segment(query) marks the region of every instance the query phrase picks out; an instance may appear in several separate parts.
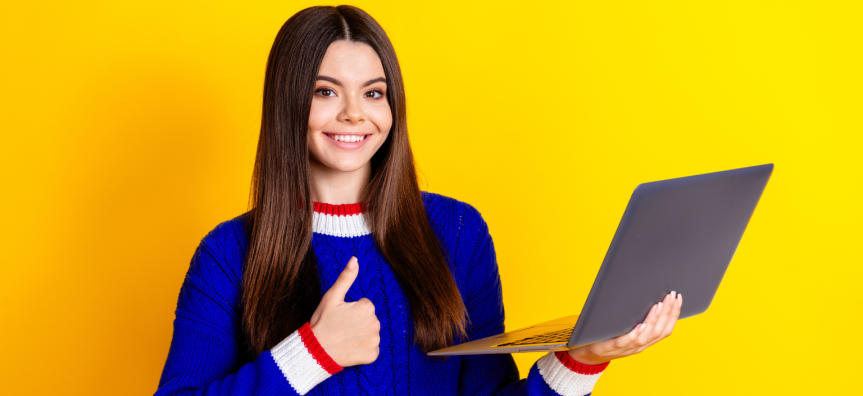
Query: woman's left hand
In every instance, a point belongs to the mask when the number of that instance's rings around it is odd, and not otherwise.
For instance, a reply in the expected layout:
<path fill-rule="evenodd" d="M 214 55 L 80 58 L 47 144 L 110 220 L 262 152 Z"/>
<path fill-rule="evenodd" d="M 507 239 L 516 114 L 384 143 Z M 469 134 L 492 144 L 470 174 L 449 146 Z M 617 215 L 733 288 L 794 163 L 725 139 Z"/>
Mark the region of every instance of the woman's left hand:
<path fill-rule="evenodd" d="M 614 359 L 636 354 L 670 335 L 679 317 L 682 303 L 682 296 L 672 292 L 661 302 L 653 306 L 642 324 L 638 325 L 629 333 L 615 338 L 586 345 L 568 351 L 569 355 L 576 361 L 590 365 L 598 365 Z"/>

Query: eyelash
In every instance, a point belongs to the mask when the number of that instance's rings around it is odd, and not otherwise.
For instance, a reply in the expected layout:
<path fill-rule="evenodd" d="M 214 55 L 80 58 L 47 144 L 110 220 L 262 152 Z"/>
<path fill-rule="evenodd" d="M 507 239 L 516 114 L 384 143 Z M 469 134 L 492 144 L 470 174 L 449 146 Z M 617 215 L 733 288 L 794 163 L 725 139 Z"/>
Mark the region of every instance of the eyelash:
<path fill-rule="evenodd" d="M 374 92 L 379 94 L 381 96 L 377 98 L 371 98 L 374 99 L 379 99 L 384 98 L 385 94 L 382 90 L 378 89 L 374 89 L 372 90 L 367 92 L 366 94 Z M 323 87 L 318 89 L 314 92 L 317 94 L 321 93 L 321 96 L 325 97 L 329 97 L 330 96 L 325 96 L 320 92 L 325 91 L 335 92 L 334 91 L 334 90 L 329 88 Z"/>

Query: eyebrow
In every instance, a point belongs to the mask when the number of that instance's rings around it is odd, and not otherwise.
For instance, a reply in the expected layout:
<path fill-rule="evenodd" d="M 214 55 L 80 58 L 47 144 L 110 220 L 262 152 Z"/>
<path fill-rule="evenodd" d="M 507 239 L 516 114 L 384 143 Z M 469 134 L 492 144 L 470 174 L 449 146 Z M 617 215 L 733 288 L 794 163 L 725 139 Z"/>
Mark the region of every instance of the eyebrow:
<path fill-rule="evenodd" d="M 322 75 L 318 75 L 315 81 L 320 80 L 328 81 L 332 83 L 343 87 L 342 82 L 335 78 L 327 76 Z M 379 77 L 367 81 L 360 87 L 365 87 L 369 85 L 373 84 L 377 82 L 386 82 L 385 77 Z"/>

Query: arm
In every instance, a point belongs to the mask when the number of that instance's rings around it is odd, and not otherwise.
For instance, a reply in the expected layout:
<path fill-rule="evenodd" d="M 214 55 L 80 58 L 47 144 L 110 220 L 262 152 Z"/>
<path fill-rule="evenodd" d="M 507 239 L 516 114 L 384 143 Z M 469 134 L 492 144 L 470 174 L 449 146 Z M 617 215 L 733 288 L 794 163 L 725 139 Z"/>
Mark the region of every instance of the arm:
<path fill-rule="evenodd" d="M 303 395 L 319 383 L 341 369 L 323 350 L 307 324 L 289 336 L 271 350 L 262 353 L 252 361 L 241 365 L 237 364 L 242 351 L 239 341 L 243 336 L 240 329 L 239 314 L 242 256 L 238 243 L 232 239 L 230 231 L 235 224 L 223 223 L 202 240 L 194 255 L 179 294 L 172 341 L 156 395 L 246 395 L 269 394 Z"/>
<path fill-rule="evenodd" d="M 459 380 L 459 392 L 464 395 L 550 395 L 579 396 L 588 395 L 608 363 L 596 365 L 586 365 L 574 360 L 565 352 L 547 354 L 536 362 L 531 369 L 526 379 L 520 381 L 517 368 L 511 354 L 471 355 L 462 357 Z M 472 252 L 464 258 L 468 262 L 458 262 L 456 266 L 458 272 L 463 278 L 463 296 L 470 318 L 469 339 L 474 340 L 504 332 L 504 314 L 501 284 L 493 243 L 486 224 L 478 212 L 467 204 L 461 217 L 465 229 L 475 231 L 464 236 L 472 241 L 459 241 L 461 246 L 472 246 Z"/>

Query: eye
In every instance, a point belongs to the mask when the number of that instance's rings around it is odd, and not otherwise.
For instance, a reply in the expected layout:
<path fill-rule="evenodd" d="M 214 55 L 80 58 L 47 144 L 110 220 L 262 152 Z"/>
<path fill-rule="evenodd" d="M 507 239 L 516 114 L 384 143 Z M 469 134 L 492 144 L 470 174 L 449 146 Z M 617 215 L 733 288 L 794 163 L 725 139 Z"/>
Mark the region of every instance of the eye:
<path fill-rule="evenodd" d="M 327 88 L 320 88 L 315 91 L 315 93 L 325 97 L 330 97 L 335 96 L 335 92 L 331 89 Z"/>
<path fill-rule="evenodd" d="M 365 96 L 369 98 L 375 99 L 379 99 L 383 97 L 384 95 L 383 91 L 382 91 L 378 89 L 374 89 L 374 90 L 367 92 Z"/>

